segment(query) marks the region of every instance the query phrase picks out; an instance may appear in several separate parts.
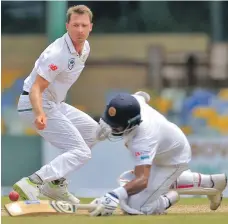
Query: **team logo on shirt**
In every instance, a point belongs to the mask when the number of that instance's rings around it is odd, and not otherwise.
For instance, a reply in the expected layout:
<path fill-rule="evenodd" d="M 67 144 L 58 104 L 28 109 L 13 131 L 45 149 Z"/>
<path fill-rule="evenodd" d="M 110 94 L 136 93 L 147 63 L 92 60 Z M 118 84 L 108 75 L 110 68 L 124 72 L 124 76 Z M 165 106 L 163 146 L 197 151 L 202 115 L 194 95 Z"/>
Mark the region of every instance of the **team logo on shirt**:
<path fill-rule="evenodd" d="M 71 58 L 70 60 L 69 58 L 68 65 L 69 70 L 72 70 L 73 66 L 74 68 L 75 63 L 75 59 L 73 58 Z"/>
<path fill-rule="evenodd" d="M 54 64 L 50 64 L 49 66 L 50 70 L 54 71 L 58 69 L 58 67 Z"/>
<path fill-rule="evenodd" d="M 148 156 L 146 152 L 135 152 L 134 154 L 137 159 L 139 158 L 141 160 L 149 159 L 150 158 L 149 154 Z"/>
<path fill-rule="evenodd" d="M 143 154 L 141 153 L 143 152 L 135 152 L 135 156 L 137 157 Z"/>
<path fill-rule="evenodd" d="M 143 156 L 140 157 L 141 160 L 147 159 L 151 158 L 147 155 Z"/>
<path fill-rule="evenodd" d="M 108 114 L 112 117 L 114 117 L 116 114 L 116 109 L 114 107 L 110 107 L 108 111 Z"/>

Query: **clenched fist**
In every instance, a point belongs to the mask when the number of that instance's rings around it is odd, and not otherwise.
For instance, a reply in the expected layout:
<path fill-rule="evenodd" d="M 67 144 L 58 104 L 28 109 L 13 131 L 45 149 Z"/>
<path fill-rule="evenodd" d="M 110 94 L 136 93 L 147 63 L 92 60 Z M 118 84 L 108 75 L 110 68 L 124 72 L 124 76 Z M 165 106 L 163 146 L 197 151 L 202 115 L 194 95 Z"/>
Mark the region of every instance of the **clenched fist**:
<path fill-rule="evenodd" d="M 43 113 L 41 114 L 36 116 L 35 123 L 35 125 L 38 130 L 42 130 L 46 127 L 47 121 L 47 119 L 45 113 Z"/>

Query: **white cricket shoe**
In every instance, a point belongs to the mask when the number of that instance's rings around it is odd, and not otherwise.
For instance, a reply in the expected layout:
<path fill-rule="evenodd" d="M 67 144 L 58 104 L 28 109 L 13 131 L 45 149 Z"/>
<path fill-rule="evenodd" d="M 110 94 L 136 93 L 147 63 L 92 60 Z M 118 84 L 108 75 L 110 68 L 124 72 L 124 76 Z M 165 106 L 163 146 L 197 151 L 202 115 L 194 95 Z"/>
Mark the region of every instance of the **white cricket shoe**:
<path fill-rule="evenodd" d="M 30 181 L 31 180 L 27 177 L 24 177 L 13 185 L 13 189 L 19 194 L 21 199 L 24 200 L 39 200 L 38 195 L 39 197 L 39 190 L 38 185 L 37 185 Z"/>
<path fill-rule="evenodd" d="M 223 196 L 222 193 L 226 187 L 227 185 L 227 178 L 225 174 L 214 174 L 216 175 L 211 175 L 211 179 L 214 185 L 213 188 L 218 190 L 218 193 L 215 195 L 213 195 L 207 196 L 210 201 L 210 209 L 213 210 L 217 210 L 220 205 L 222 201 Z"/>
<path fill-rule="evenodd" d="M 58 200 L 70 202 L 72 204 L 77 204 L 81 201 L 72 194 L 68 191 L 67 185 L 68 185 L 66 180 L 64 178 L 59 184 L 55 184 L 52 182 L 45 183 L 41 186 L 39 187 L 40 189 L 40 193 L 47 197 L 48 197 L 54 200 Z"/>
<path fill-rule="evenodd" d="M 173 205 L 177 203 L 180 199 L 180 197 L 177 191 L 171 190 L 169 192 L 163 195 L 163 197 L 166 197 L 169 201 L 169 206 L 165 208 L 167 209 L 171 207 Z"/>

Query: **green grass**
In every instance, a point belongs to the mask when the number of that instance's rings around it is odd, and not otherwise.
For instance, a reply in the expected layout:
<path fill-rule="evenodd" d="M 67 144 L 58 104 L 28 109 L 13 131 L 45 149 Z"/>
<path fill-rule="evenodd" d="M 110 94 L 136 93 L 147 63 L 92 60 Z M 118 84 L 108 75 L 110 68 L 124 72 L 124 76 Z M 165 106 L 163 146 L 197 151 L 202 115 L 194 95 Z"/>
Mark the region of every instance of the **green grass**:
<path fill-rule="evenodd" d="M 177 214 L 171 213 L 167 215 L 157 216 L 121 216 L 99 217 L 77 216 L 63 215 L 65 216 L 53 216 L 31 217 L 2 217 L 2 223 L 5 224 L 51 224 L 80 224 L 113 224 L 135 224 L 141 222 L 144 224 L 154 224 L 152 223 L 159 224 L 190 224 L 194 223 L 196 224 L 200 223 L 201 224 L 214 224 L 218 223 L 220 224 L 224 224 L 228 223 L 228 213 L 212 212 L 197 214 L 196 213 L 192 214 Z M 203 205 L 208 206 L 208 202 L 207 198 L 182 198 L 178 204 L 179 205 L 188 205 L 189 208 L 194 206 Z M 11 201 L 6 197 L 2 197 L 2 206 Z M 91 201 L 91 199 L 82 199 L 81 202 L 83 203 L 87 203 Z M 223 199 L 223 205 L 228 206 L 228 199 Z"/>

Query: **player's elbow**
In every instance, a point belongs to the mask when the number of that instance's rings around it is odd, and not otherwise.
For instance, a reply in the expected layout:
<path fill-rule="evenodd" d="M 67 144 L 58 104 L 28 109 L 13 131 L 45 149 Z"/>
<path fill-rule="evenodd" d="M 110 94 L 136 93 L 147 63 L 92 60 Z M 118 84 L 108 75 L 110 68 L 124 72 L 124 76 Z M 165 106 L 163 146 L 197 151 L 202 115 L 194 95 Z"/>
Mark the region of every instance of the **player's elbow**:
<path fill-rule="evenodd" d="M 41 94 L 47 87 L 48 89 L 49 83 L 46 79 L 45 79 L 39 75 L 37 75 L 36 79 L 32 86 L 32 90 L 39 91 Z"/>
<path fill-rule="evenodd" d="M 35 83 L 32 85 L 30 92 L 30 96 L 32 94 L 41 94 L 44 90 L 39 84 Z"/>
<path fill-rule="evenodd" d="M 147 188 L 148 184 L 148 182 L 149 178 L 145 176 L 142 176 L 141 179 L 141 185 L 142 189 L 143 189 Z"/>
<path fill-rule="evenodd" d="M 86 161 L 90 160 L 92 157 L 91 150 L 89 149 L 85 155 L 84 158 Z"/>

